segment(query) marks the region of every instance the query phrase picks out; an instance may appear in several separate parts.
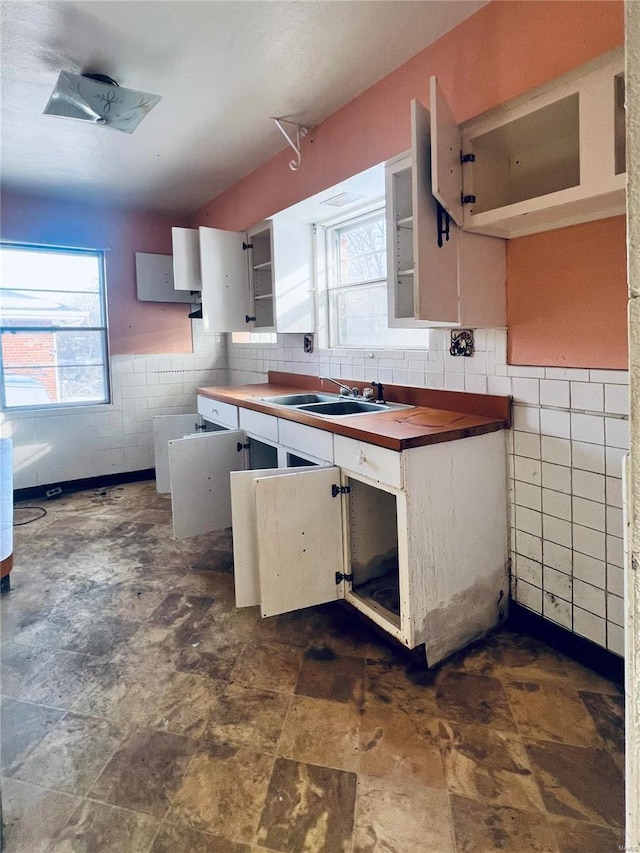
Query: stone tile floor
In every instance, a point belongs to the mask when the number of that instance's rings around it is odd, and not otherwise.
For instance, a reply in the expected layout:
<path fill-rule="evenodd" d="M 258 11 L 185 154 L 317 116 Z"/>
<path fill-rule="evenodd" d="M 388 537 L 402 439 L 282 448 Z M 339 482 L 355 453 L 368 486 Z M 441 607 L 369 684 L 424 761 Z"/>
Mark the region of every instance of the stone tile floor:
<path fill-rule="evenodd" d="M 245 851 L 432 853 L 606 853 L 623 844 L 623 703 L 620 688 L 535 640 L 513 631 L 500 630 L 431 674 L 396 653 L 354 616 L 335 604 L 261 621 L 257 609 L 234 609 L 231 542 L 227 533 L 178 542 L 171 539 L 170 502 L 146 482 L 71 495 L 46 503 L 47 517 L 16 529 L 13 590 L 2 598 L 2 785 L 6 853 L 238 853 Z M 16 521 L 35 514 L 19 509 Z"/>

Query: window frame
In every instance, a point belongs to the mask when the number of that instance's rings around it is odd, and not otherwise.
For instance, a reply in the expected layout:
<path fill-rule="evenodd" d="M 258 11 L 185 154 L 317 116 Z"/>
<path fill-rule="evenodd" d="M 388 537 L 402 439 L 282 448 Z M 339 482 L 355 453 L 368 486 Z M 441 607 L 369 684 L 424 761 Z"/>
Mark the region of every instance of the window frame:
<path fill-rule="evenodd" d="M 316 235 L 314 264 L 317 295 L 318 319 L 318 329 L 321 345 L 330 350 L 355 351 L 428 351 L 430 342 L 429 329 L 399 328 L 387 326 L 390 332 L 416 333 L 425 340 L 418 342 L 408 342 L 394 344 L 377 340 L 365 346 L 358 344 L 340 343 L 338 339 L 338 324 L 336 315 L 331 303 L 335 294 L 341 291 L 380 284 L 384 284 L 388 294 L 388 267 L 386 277 L 379 279 L 372 279 L 354 284 L 339 284 L 336 272 L 339 255 L 339 232 L 351 225 L 381 217 L 386 228 L 386 198 L 379 199 L 360 208 L 315 224 Z"/>
<path fill-rule="evenodd" d="M 14 249 L 26 252 L 96 257 L 98 270 L 98 292 L 102 326 L 36 326 L 30 325 L 4 326 L 0 315 L 0 410 L 4 415 L 27 411 L 40 411 L 47 412 L 60 409 L 69 410 L 112 405 L 112 396 L 108 323 L 108 311 L 105 251 L 99 249 L 35 244 L 4 240 L 0 240 L 0 249 Z M 43 404 L 29 404 L 17 406 L 7 405 L 4 358 L 2 339 L 4 333 L 32 334 L 73 332 L 99 332 L 101 336 L 103 386 L 105 391 L 104 399 L 98 400 L 65 402 L 59 401 Z M 57 291 L 49 291 L 53 294 Z"/>

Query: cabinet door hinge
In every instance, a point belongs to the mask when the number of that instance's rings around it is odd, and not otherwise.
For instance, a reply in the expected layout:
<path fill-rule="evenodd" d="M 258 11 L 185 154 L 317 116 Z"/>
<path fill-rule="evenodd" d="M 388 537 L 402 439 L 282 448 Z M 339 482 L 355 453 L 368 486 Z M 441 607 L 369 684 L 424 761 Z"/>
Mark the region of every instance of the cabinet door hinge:
<path fill-rule="evenodd" d="M 462 164 L 470 162 L 475 162 L 476 159 L 474 154 L 473 153 L 463 154 L 461 150 L 460 155 L 460 161 Z"/>
<path fill-rule="evenodd" d="M 243 241 L 242 246 L 243 250 L 245 251 L 249 249 L 253 249 L 253 244 L 249 243 L 247 243 Z"/>
<path fill-rule="evenodd" d="M 335 497 L 341 494 L 349 494 L 351 491 L 351 487 L 347 486 L 341 486 L 334 483 L 331 488 L 332 490 L 332 497 Z"/>
<path fill-rule="evenodd" d="M 476 201 L 476 196 L 474 195 L 467 195 L 461 194 L 461 203 L 464 204 L 474 204 Z"/>
<path fill-rule="evenodd" d="M 256 320 L 256 316 L 253 316 L 245 315 L 245 321 L 246 323 L 255 322 Z"/>
<path fill-rule="evenodd" d="M 340 583 L 345 580 L 349 582 L 353 582 L 353 574 L 344 574 L 340 572 L 335 572 L 335 582 L 337 586 Z"/>
<path fill-rule="evenodd" d="M 249 442 L 245 443 L 238 442 L 237 445 L 237 451 L 240 452 L 243 450 L 249 449 L 251 447 L 250 446 Z"/>

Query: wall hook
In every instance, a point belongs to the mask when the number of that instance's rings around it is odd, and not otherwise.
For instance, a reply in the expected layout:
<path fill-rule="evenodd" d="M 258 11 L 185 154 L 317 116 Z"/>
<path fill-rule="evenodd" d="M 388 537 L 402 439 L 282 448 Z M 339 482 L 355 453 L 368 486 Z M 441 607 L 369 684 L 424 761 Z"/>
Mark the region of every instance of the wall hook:
<path fill-rule="evenodd" d="M 301 164 L 301 151 L 300 140 L 309 133 L 309 128 L 292 121 L 283 118 L 271 117 L 295 153 L 296 159 L 289 161 L 289 168 L 294 171 L 298 170 Z M 295 142 L 285 128 L 282 123 L 290 125 L 296 128 Z"/>

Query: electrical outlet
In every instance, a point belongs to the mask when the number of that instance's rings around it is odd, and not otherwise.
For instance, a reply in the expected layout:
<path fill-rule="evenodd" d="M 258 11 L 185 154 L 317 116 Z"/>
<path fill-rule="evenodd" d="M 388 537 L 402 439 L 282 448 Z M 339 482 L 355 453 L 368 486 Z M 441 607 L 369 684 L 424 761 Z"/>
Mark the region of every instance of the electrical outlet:
<path fill-rule="evenodd" d="M 303 338 L 303 348 L 304 352 L 309 354 L 314 352 L 314 338 L 313 334 L 306 334 Z"/>
<path fill-rule="evenodd" d="M 449 351 L 452 356 L 460 356 L 469 357 L 473 356 L 475 350 L 473 330 L 467 329 L 462 330 L 451 330 L 451 343 Z"/>

